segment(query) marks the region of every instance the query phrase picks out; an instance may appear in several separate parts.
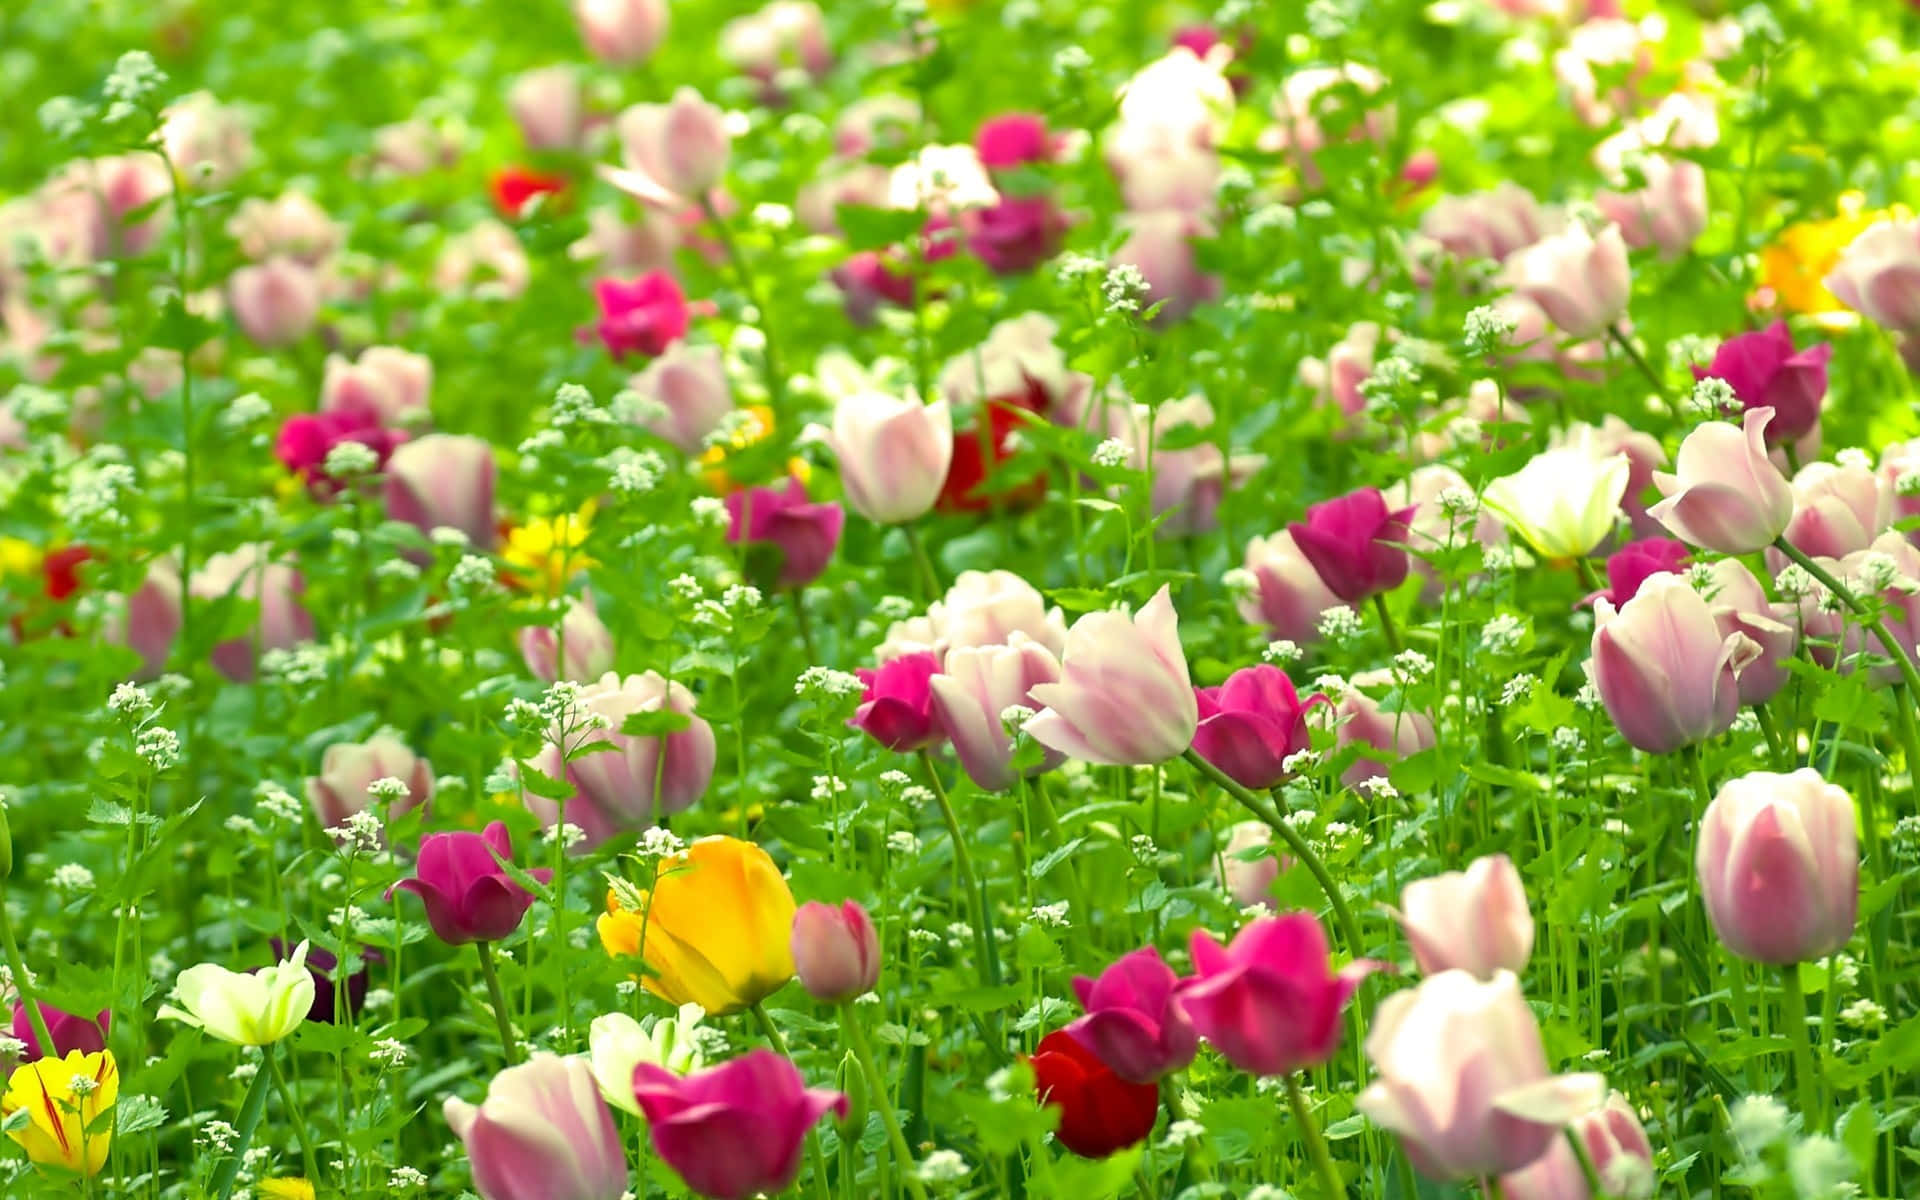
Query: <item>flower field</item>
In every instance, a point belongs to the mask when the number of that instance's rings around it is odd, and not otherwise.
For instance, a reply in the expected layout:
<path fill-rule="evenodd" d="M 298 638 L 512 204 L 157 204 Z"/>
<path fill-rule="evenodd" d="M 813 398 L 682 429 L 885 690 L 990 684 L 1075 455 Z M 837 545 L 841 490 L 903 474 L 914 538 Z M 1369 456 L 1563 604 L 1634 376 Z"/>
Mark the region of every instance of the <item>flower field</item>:
<path fill-rule="evenodd" d="M 1063 0 L 338 0 L 100 1 L 0 10 L 0 979 L 0 1197 L 1005 1200 L 1765 1200 L 1920 1196 L 1920 404 L 1920 9 L 1894 0 L 1372 0 L 1068 3 Z"/>

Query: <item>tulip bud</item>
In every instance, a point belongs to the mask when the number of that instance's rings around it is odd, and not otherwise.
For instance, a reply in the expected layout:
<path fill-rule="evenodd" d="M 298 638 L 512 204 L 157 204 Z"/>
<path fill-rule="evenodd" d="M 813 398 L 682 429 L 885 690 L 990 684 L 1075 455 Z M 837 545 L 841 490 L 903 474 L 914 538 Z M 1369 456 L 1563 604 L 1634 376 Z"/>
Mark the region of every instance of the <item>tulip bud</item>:
<path fill-rule="evenodd" d="M 1848 245 L 1825 282 L 1835 298 L 1883 327 L 1899 333 L 1920 330 L 1920 242 L 1920 221 L 1885 221 L 1870 226 Z"/>
<path fill-rule="evenodd" d="M 591 595 L 581 599 L 570 599 L 558 633 L 548 626 L 527 626 L 520 631 L 519 644 L 523 658 L 531 673 L 546 684 L 562 678 L 582 683 L 599 679 L 614 668 L 615 647 L 611 633 L 598 616 Z M 565 661 L 558 661 L 563 645 Z"/>
<path fill-rule="evenodd" d="M 1501 970 L 1523 971 L 1531 953 L 1535 933 L 1523 884 L 1511 861 L 1503 854 L 1476 859 L 1465 872 L 1449 872 L 1410 883 L 1402 890 L 1400 911 L 1396 915 L 1408 939 L 1421 973 L 1428 976 L 1457 967 L 1485 981 Z"/>
<path fill-rule="evenodd" d="M 1789 679 L 1784 663 L 1793 657 L 1802 635 L 1793 605 L 1770 601 L 1759 581 L 1739 559 L 1725 558 L 1710 564 L 1711 581 L 1706 593 L 1715 621 L 1723 637 L 1739 632 L 1760 646 L 1760 654 L 1740 669 L 1736 678 L 1741 705 L 1765 704 Z"/>
<path fill-rule="evenodd" d="M 1137 614 L 1109 611 L 1086 613 L 1069 630 L 1060 681 L 1033 687 L 1033 699 L 1048 706 L 1025 724 L 1025 732 L 1043 745 L 1084 762 L 1105 765 L 1152 765 L 1180 755 L 1190 746 L 1200 717 L 1168 588 L 1163 586 Z M 1112 702 L 1117 688 L 1129 696 L 1129 703 L 1118 707 Z"/>
<path fill-rule="evenodd" d="M 274 258 L 266 262 L 241 268 L 229 278 L 229 297 L 232 310 L 244 334 L 263 347 L 281 347 L 299 340 L 312 328 L 320 303 L 320 282 L 312 270 L 290 259 Z"/>
<path fill-rule="evenodd" d="M 1278 906 L 1272 894 L 1272 886 L 1291 861 L 1271 851 L 1272 831 L 1266 822 L 1250 820 L 1236 823 L 1232 828 L 1225 846 L 1219 851 L 1217 867 L 1221 884 L 1236 905 L 1245 908 L 1260 906 L 1277 912 Z M 1255 848 L 1263 851 L 1258 858 L 1247 857 Z"/>
<path fill-rule="evenodd" d="M 527 146 L 535 151 L 560 151 L 576 148 L 583 131 L 583 108 L 581 83 L 575 71 L 569 66 L 554 66 L 524 73 L 516 78 L 509 89 L 508 106 Z"/>
<path fill-rule="evenodd" d="M 733 400 L 719 349 L 713 346 L 692 347 L 677 342 L 630 379 L 627 387 L 643 401 L 651 401 L 657 409 L 639 419 L 640 424 L 689 455 L 699 455 L 707 438 L 733 408 Z"/>
<path fill-rule="evenodd" d="M 1619 228 L 1627 244 L 1636 249 L 1657 246 L 1663 259 L 1674 259 L 1685 253 L 1706 228 L 1708 202 L 1705 170 L 1696 162 L 1646 155 L 1638 165 L 1646 186 L 1631 193 L 1601 191 L 1594 198 L 1595 207 Z"/>
<path fill-rule="evenodd" d="M 1596 237 L 1577 226 L 1544 238 L 1516 254 L 1507 263 L 1508 282 L 1518 294 L 1535 302 L 1561 331 L 1574 338 L 1592 338 L 1606 331 L 1625 313 L 1631 285 L 1626 248 L 1620 228 L 1610 225 Z"/>
<path fill-rule="evenodd" d="M 596 58 L 613 65 L 632 65 L 643 62 L 652 55 L 666 34 L 669 18 L 667 0 L 575 0 L 574 9 L 584 42 Z"/>
<path fill-rule="evenodd" d="M 1288 531 L 1302 556 L 1313 566 L 1329 591 L 1351 604 L 1396 588 L 1406 577 L 1411 567 L 1404 545 L 1409 533 L 1407 522 L 1413 514 L 1412 508 L 1390 509 L 1379 489 L 1368 487 L 1309 507 L 1304 520 L 1289 524 Z"/>
<path fill-rule="evenodd" d="M 1707 601 L 1676 574 L 1650 575 L 1633 599 L 1617 611 L 1603 598 L 1596 602 L 1596 625 L 1592 640 L 1591 677 L 1602 701 L 1625 740 L 1647 753 L 1665 754 L 1724 732 L 1731 726 L 1739 704 L 1736 674 L 1761 653 L 1759 645 L 1738 631 L 1723 634 Z"/>
<path fill-rule="evenodd" d="M 850 507 L 873 522 L 887 524 L 910 521 L 928 512 L 948 471 L 953 451 L 953 427 L 945 399 L 923 405 L 918 399 L 865 391 L 843 397 L 836 406 L 831 429 L 824 438 L 837 457 L 843 487 Z"/>
<path fill-rule="evenodd" d="M 495 536 L 494 506 L 496 467 L 492 445 L 483 438 L 461 435 L 433 434 L 401 444 L 388 458 L 384 492 L 385 507 L 390 518 L 410 524 L 427 534 L 437 527 L 455 528 L 465 534 L 469 545 L 480 551 L 492 546 Z"/>
<path fill-rule="evenodd" d="M 1346 607 L 1343 601 L 1328 588 L 1288 531 L 1282 530 L 1268 537 L 1250 539 L 1246 550 L 1244 568 L 1253 575 L 1254 588 L 1239 600 L 1240 615 L 1250 623 L 1266 625 L 1271 637 L 1307 644 L 1319 639 L 1319 617 L 1328 609 Z"/>
<path fill-rule="evenodd" d="M 864 907 L 849 899 L 836 908 L 814 900 L 800 906 L 795 914 L 791 935 L 791 947 L 796 975 L 807 992 L 822 1003 L 843 1004 L 875 988 L 880 968 L 880 949 L 877 933 Z"/>
<path fill-rule="evenodd" d="M 1739 428 L 1725 422 L 1709 422 L 1696 427 L 1681 443 L 1673 474 L 1656 473 L 1654 479 L 1665 498 L 1648 510 L 1651 516 L 1688 543 L 1727 554 L 1745 554 L 1769 545 L 1785 530 L 1794 515 L 1794 490 L 1768 457 L 1764 436 L 1775 414 L 1772 408 L 1748 409 Z"/>
<path fill-rule="evenodd" d="M 1892 493 L 1883 477 L 1866 465 L 1840 465 L 1824 462 L 1807 463 L 1794 477 L 1791 484 L 1796 510 L 1783 535 L 1786 541 L 1810 557 L 1838 559 L 1867 548 L 1892 521 Z M 1770 551 L 1770 563 L 1777 568 L 1784 563 L 1784 555 L 1776 561 Z"/>
<path fill-rule="evenodd" d="M 1695 860 L 1703 902 L 1718 937 L 1729 952 L 1750 961 L 1782 965 L 1819 959 L 1843 948 L 1854 931 L 1859 898 L 1859 870 L 1855 806 L 1847 793 L 1807 767 L 1788 774 L 1753 772 L 1724 784 L 1701 819 Z"/>
<path fill-rule="evenodd" d="M 668 104 L 637 104 L 623 111 L 616 120 L 616 129 L 623 151 L 625 167 L 604 172 L 611 183 L 647 203 L 670 207 L 702 200 L 719 183 L 728 163 L 731 139 L 723 113 L 692 88 L 681 87 Z"/>
<path fill-rule="evenodd" d="M 1337 750 L 1360 744 L 1371 752 L 1354 761 L 1342 775 L 1342 783 L 1355 789 L 1368 779 L 1387 776 L 1390 762 L 1431 748 L 1438 743 L 1432 716 L 1422 712 L 1409 710 L 1388 712 L 1363 692 L 1351 689 L 1340 700 L 1335 708 Z"/>
<path fill-rule="evenodd" d="M 1219 277 L 1206 272 L 1197 260 L 1194 239 L 1212 234 L 1204 218 L 1174 209 L 1149 212 L 1133 212 L 1120 219 L 1128 236 L 1112 256 L 1113 266 L 1133 266 L 1148 285 L 1145 306 L 1160 305 L 1155 324 L 1178 322 L 1200 304 L 1217 298 L 1221 285 Z"/>

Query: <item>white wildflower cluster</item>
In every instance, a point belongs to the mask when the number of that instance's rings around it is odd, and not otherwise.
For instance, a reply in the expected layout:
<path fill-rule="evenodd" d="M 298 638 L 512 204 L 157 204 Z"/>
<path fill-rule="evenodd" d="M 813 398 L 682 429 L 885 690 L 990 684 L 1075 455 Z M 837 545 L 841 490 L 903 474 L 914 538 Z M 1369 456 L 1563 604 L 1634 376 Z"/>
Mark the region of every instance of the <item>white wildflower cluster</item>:
<path fill-rule="evenodd" d="M 1897 820 L 1892 830 L 1892 848 L 1895 854 L 1904 859 L 1911 860 L 1920 859 L 1920 815 L 1908 815 Z"/>
<path fill-rule="evenodd" d="M 395 776 L 384 776 L 376 779 L 367 785 L 366 791 L 373 799 L 390 802 L 401 800 L 410 796 L 411 790 L 407 783 Z"/>
<path fill-rule="evenodd" d="M 370 854 L 380 851 L 383 841 L 383 832 L 381 819 L 376 813 L 369 809 L 350 814 L 343 823 L 329 828 L 328 832 L 335 840 L 341 853 L 350 857 L 363 853 Z"/>
<path fill-rule="evenodd" d="M 1260 206 L 1249 213 L 1245 221 L 1245 228 L 1250 235 L 1258 236 L 1271 232 L 1286 232 L 1298 227 L 1298 211 L 1291 206 L 1279 203 L 1271 203 Z"/>
<path fill-rule="evenodd" d="M 1115 313 L 1138 313 L 1149 289 L 1146 279 L 1139 269 L 1131 264 L 1121 263 L 1107 269 L 1102 285 L 1102 294 L 1108 310 Z"/>
<path fill-rule="evenodd" d="M 154 710 L 153 698 L 139 685 L 129 682 L 119 683 L 108 698 L 107 705 L 109 712 L 131 723 L 136 723 Z"/>
<path fill-rule="evenodd" d="M 580 385 L 569 382 L 560 385 L 557 389 L 548 414 L 549 423 L 556 429 L 564 429 L 583 424 L 607 424 L 613 420 L 612 414 L 604 407 L 597 404 L 589 390 Z"/>
<path fill-rule="evenodd" d="M 1689 407 L 1697 415 L 1710 418 L 1721 416 L 1738 406 L 1737 397 L 1731 385 L 1723 379 L 1710 376 L 1697 381 L 1691 390 L 1689 397 Z"/>
<path fill-rule="evenodd" d="M 338 443 L 329 449 L 323 461 L 323 470 L 326 475 L 336 480 L 345 481 L 371 474 L 379 467 L 379 455 L 374 449 L 358 441 L 346 440 Z"/>
<path fill-rule="evenodd" d="M 218 1154 L 224 1155 L 231 1153 L 238 1136 L 237 1131 L 231 1124 L 223 1120 L 215 1119 L 205 1123 L 196 1134 L 194 1141 Z"/>
<path fill-rule="evenodd" d="M 451 549 L 461 549 L 470 545 L 470 539 L 463 530 L 450 526 L 434 526 L 428 533 L 429 540 L 436 546 Z"/>
<path fill-rule="evenodd" d="M 1769 1095 L 1750 1095 L 1738 1099 L 1729 1110 L 1730 1129 L 1742 1152 L 1750 1157 L 1756 1156 L 1785 1136 L 1789 1127 L 1789 1110 L 1781 1101 Z"/>
<path fill-rule="evenodd" d="M 448 586 L 454 595 L 464 600 L 469 600 L 498 593 L 501 589 L 494 564 L 483 555 L 467 554 L 462 556 L 449 573 Z"/>
<path fill-rule="evenodd" d="M 1400 794 L 1387 777 L 1382 775 L 1375 775 L 1361 781 L 1359 787 L 1368 792 L 1376 799 L 1388 799 L 1397 798 Z M 1325 832 L 1331 840 L 1334 836 L 1334 826 L 1340 823 L 1330 823 Z"/>
<path fill-rule="evenodd" d="M 1833 1138 L 1821 1135 L 1804 1138 L 1790 1145 L 1787 1155 L 1787 1165 L 1795 1196 L 1813 1198 L 1861 1196 L 1859 1185 L 1852 1180 L 1857 1167 L 1851 1152 Z"/>
<path fill-rule="evenodd" d="M 796 680 L 794 691 L 797 696 L 815 700 L 833 700 L 857 697 L 864 693 L 866 687 L 854 674 L 822 666 L 813 666 L 805 669 Z"/>
<path fill-rule="evenodd" d="M 543 843 L 549 845 L 559 843 L 562 849 L 569 850 L 585 841 L 587 837 L 586 831 L 578 825 L 563 821 L 548 828 L 542 836 Z"/>
<path fill-rule="evenodd" d="M 428 1176 L 413 1166 L 397 1166 L 390 1172 L 388 1184 L 390 1191 L 398 1192 L 418 1190 L 426 1188 L 430 1182 Z"/>
<path fill-rule="evenodd" d="M 277 821 L 297 824 L 302 818 L 303 807 L 300 801 L 283 787 L 270 781 L 264 781 L 256 785 L 254 792 L 256 810 L 265 813 Z"/>
<path fill-rule="evenodd" d="M 1359 614 L 1350 607 L 1338 606 L 1326 609 L 1320 614 L 1316 624 L 1317 631 L 1322 638 L 1336 647 L 1360 636 L 1362 624 Z"/>
<path fill-rule="evenodd" d="M 1569 726 L 1560 726 L 1555 728 L 1550 737 L 1550 742 L 1556 753 L 1568 758 L 1577 757 L 1585 750 L 1585 737 L 1580 731 Z"/>
<path fill-rule="evenodd" d="M 1517 650 L 1526 636 L 1527 626 L 1522 619 L 1512 613 L 1498 613 L 1482 626 L 1479 643 L 1482 650 L 1495 654 L 1509 654 Z"/>
<path fill-rule="evenodd" d="M 620 447 L 606 457 L 605 464 L 610 473 L 609 486 L 616 492 L 630 496 L 644 495 L 653 491 L 667 472 L 667 464 L 660 454 L 652 450 L 638 450 L 628 447 Z"/>
<path fill-rule="evenodd" d="M 1369 410 L 1389 408 L 1396 399 L 1410 393 L 1420 382 L 1420 371 L 1416 364 L 1395 352 L 1379 360 L 1359 386 L 1360 394 L 1367 400 Z"/>
<path fill-rule="evenodd" d="M 1839 1011 L 1838 1015 L 1840 1020 L 1851 1027 L 1867 1031 L 1877 1030 L 1884 1026 L 1888 1015 L 1886 1009 L 1872 999 L 1863 997 L 1851 1003 Z"/>
<path fill-rule="evenodd" d="M 1283 666 L 1300 661 L 1304 656 L 1304 651 L 1297 643 L 1289 639 L 1277 639 L 1268 643 L 1261 653 L 1264 661 L 1279 664 Z"/>
<path fill-rule="evenodd" d="M 154 772 L 164 772 L 177 764 L 180 756 L 180 743 L 177 733 L 163 727 L 154 726 L 141 730 L 135 741 L 135 752 Z"/>
<path fill-rule="evenodd" d="M 376 578 L 383 581 L 404 584 L 413 582 L 421 576 L 421 570 L 418 565 L 407 559 L 399 557 L 391 557 L 383 560 L 374 567 L 373 573 Z"/>
<path fill-rule="evenodd" d="M 149 100 L 167 81 L 167 76 L 157 65 L 151 54 L 143 50 L 130 50 L 121 55 L 102 87 L 103 94 L 110 102 L 104 118 L 109 124 L 119 124 L 149 105 Z"/>
<path fill-rule="evenodd" d="M 1484 356 L 1496 354 L 1507 346 L 1517 329 L 1517 321 L 1510 315 L 1492 306 L 1480 306 L 1469 311 L 1464 321 L 1465 343 L 1471 353 Z"/>
<path fill-rule="evenodd" d="M 756 419 L 751 412 L 741 409 L 733 409 L 724 414 L 715 426 L 703 439 L 703 447 L 710 449 L 728 449 L 745 443 L 756 431 Z"/>
<path fill-rule="evenodd" d="M 51 879 L 52 886 L 57 890 L 69 893 L 77 893 L 91 891 L 95 885 L 95 877 L 89 868 L 77 863 L 63 863 L 52 872 Z"/>
<path fill-rule="evenodd" d="M 1094 465 L 1109 468 L 1125 467 L 1132 459 L 1132 451 L 1125 442 L 1117 438 L 1108 438 L 1101 441 L 1094 449 L 1091 456 Z"/>
<path fill-rule="evenodd" d="M 1711 337 L 1695 334 L 1682 334 L 1672 338 L 1666 345 L 1666 355 L 1668 366 L 1672 371 L 1681 372 L 1693 365 L 1710 362 L 1716 353 L 1717 341 Z"/>
<path fill-rule="evenodd" d="M 997 716 L 1002 726 L 1011 736 L 1018 736 L 1023 733 L 1027 724 L 1037 715 L 1036 710 L 1026 705 L 1016 703 L 1003 708 Z"/>
<path fill-rule="evenodd" d="M 727 587 L 722 595 L 722 603 L 725 608 L 735 613 L 750 613 L 762 607 L 764 600 L 762 592 L 755 586 L 744 584 L 735 584 Z"/>
<path fill-rule="evenodd" d="M 690 511 L 698 524 L 724 529 L 729 526 L 731 519 L 724 501 L 716 497 L 702 496 L 693 499 L 689 504 Z"/>
<path fill-rule="evenodd" d="M 1030 921 L 1043 928 L 1066 928 L 1070 925 L 1069 914 L 1069 903 L 1065 900 L 1053 903 L 1036 905 L 1030 910 Z"/>
<path fill-rule="evenodd" d="M 673 857 L 683 853 L 687 847 L 685 841 L 665 827 L 654 826 L 642 832 L 637 849 L 642 856 L 657 858 Z"/>
<path fill-rule="evenodd" d="M 971 1167 L 957 1151 L 942 1148 L 926 1153 L 917 1167 L 918 1176 L 923 1183 L 938 1185 L 958 1183 L 971 1175 Z"/>
<path fill-rule="evenodd" d="M 1510 678 L 1503 687 L 1500 695 L 1499 704 L 1502 708 L 1509 707 L 1526 699 L 1531 693 L 1534 686 L 1538 681 L 1534 675 L 1522 673 Z"/>
<path fill-rule="evenodd" d="M 835 776 L 825 775 L 817 775 L 813 777 L 809 795 L 815 802 L 826 802 L 849 791 L 850 787 L 848 782 Z"/>
<path fill-rule="evenodd" d="M 1797 563 L 1788 563 L 1775 576 L 1775 586 L 1782 598 L 1790 601 L 1811 598 L 1819 599 L 1826 590 L 1813 576 Z"/>
<path fill-rule="evenodd" d="M 1093 65 L 1093 58 L 1089 51 L 1077 44 L 1069 44 L 1056 51 L 1051 62 L 1053 72 L 1058 75 L 1067 76 L 1079 74 L 1088 70 Z"/>
<path fill-rule="evenodd" d="M 705 596 L 705 588 L 699 579 L 688 573 L 683 572 L 670 580 L 668 584 L 669 589 L 679 601 L 689 604 L 699 603 Z"/>
<path fill-rule="evenodd" d="M 272 414 L 272 405 L 256 392 L 250 392 L 234 398 L 221 414 L 221 424 L 230 430 L 242 430 L 264 420 Z"/>
<path fill-rule="evenodd" d="M 377 1065 L 388 1068 L 397 1068 L 406 1064 L 411 1056 L 410 1050 L 404 1043 L 392 1038 L 378 1040 L 368 1054 L 369 1059 Z"/>
<path fill-rule="evenodd" d="M 37 110 L 37 118 L 41 128 L 54 139 L 62 141 L 74 140 L 82 133 L 92 116 L 93 109 L 71 96 L 56 96 L 42 103 Z M 31 239 L 22 239 L 22 244 L 38 247 Z"/>
<path fill-rule="evenodd" d="M 1395 655 L 1392 661 L 1396 671 L 1408 679 L 1416 681 L 1424 678 L 1434 670 L 1433 661 L 1426 655 L 1418 650 L 1406 649 Z"/>
<path fill-rule="evenodd" d="M 1287 755 L 1282 759 L 1282 768 L 1290 775 L 1303 775 L 1311 773 L 1319 758 L 1319 753 L 1310 748 L 1304 748 Z"/>
<path fill-rule="evenodd" d="M 57 506 L 61 520 L 77 533 L 125 529 L 129 519 L 121 509 L 122 497 L 136 490 L 137 478 L 132 467 L 102 454 L 92 454 L 76 463 L 67 480 L 67 487 Z"/>
<path fill-rule="evenodd" d="M 1901 576 L 1900 566 L 1892 556 L 1880 551 L 1868 550 L 1859 554 L 1852 577 L 1868 592 L 1879 592 L 1893 586 Z"/>

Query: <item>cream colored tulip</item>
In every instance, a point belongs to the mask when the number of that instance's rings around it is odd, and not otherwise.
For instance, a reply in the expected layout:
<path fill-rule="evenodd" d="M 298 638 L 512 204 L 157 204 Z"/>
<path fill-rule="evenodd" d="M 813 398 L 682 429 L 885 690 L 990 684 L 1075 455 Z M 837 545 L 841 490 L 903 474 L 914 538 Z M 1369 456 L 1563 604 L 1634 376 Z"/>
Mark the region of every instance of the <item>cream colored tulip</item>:
<path fill-rule="evenodd" d="M 641 1113 L 633 1089 L 634 1067 L 644 1063 L 663 1067 L 682 1076 L 705 1065 L 695 1032 L 706 1013 L 698 1004 L 686 1003 L 671 1017 L 652 1017 L 643 1023 L 624 1013 L 610 1013 L 593 1019 L 589 1033 L 589 1059 L 593 1075 L 603 1097 L 611 1106 L 637 1116 Z"/>
<path fill-rule="evenodd" d="M 305 1018 L 314 1001 L 314 980 L 305 963 L 309 943 L 302 941 L 289 959 L 252 973 L 232 971 L 213 963 L 196 965 L 180 973 L 173 992 L 178 1005 L 163 1005 L 158 1012 L 159 1017 L 181 1021 L 224 1041 L 247 1046 L 263 1046 L 281 1040 L 294 1031 Z"/>
<path fill-rule="evenodd" d="M 1511 530 L 1548 559 L 1565 560 L 1586 556 L 1615 528 L 1631 465 L 1625 453 L 1598 457 L 1577 446 L 1543 451 L 1517 473 L 1491 481 L 1484 490 L 1483 503 Z"/>

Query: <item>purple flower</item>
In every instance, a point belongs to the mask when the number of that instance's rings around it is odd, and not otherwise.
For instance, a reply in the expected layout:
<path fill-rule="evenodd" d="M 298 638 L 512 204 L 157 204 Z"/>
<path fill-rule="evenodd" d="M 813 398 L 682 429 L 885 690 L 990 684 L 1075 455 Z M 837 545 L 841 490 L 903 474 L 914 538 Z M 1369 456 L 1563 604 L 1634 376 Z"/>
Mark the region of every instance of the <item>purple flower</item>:
<path fill-rule="evenodd" d="M 62 1058 L 71 1053 L 91 1054 L 104 1050 L 110 1025 L 110 1011 L 102 1010 L 95 1018 L 73 1015 L 41 1002 L 39 1009 L 54 1045 L 53 1057 Z M 31 1063 L 47 1055 L 45 1048 L 40 1046 L 25 1005 L 16 1000 L 12 1007 L 11 1035 L 26 1046 L 21 1059 L 22 1063 Z"/>
<path fill-rule="evenodd" d="M 1302 703 L 1286 673 L 1277 667 L 1262 664 L 1235 672 L 1220 688 L 1195 688 L 1200 720 L 1193 739 L 1193 750 L 1243 786 L 1255 789 L 1270 788 L 1287 777 L 1286 758 L 1310 745 L 1304 714 L 1316 703 L 1327 703 L 1326 698 L 1316 693 Z"/>
<path fill-rule="evenodd" d="M 1187 1066 L 1195 1056 L 1199 1037 L 1176 996 L 1179 979 L 1153 946 L 1127 953 L 1107 967 L 1097 979 L 1078 975 L 1072 984 L 1086 1014 L 1068 1027 L 1068 1032 L 1099 1057 L 1114 1074 L 1131 1083 L 1150 1083 Z"/>
<path fill-rule="evenodd" d="M 724 501 L 731 520 L 727 541 L 737 544 L 745 540 L 751 550 L 763 546 L 774 555 L 772 563 L 748 563 L 749 573 L 765 585 L 787 588 L 803 587 L 823 573 L 840 539 L 845 515 L 839 504 L 809 502 L 803 482 L 790 477 L 784 490 L 762 487 L 729 494 Z"/>
<path fill-rule="evenodd" d="M 499 941 L 516 930 L 535 897 L 507 875 L 497 860 L 511 859 L 511 842 L 505 823 L 496 820 L 479 834 L 464 831 L 429 835 L 422 839 L 415 877 L 399 881 L 386 891 L 390 900 L 395 890 L 411 891 L 422 899 L 432 931 L 447 945 L 461 945 L 476 941 Z M 537 869 L 526 873 L 544 884 L 551 878 L 551 870 Z"/>
<path fill-rule="evenodd" d="M 760 1193 L 775 1194 L 789 1187 L 797 1176 L 805 1135 L 829 1109 L 844 1119 L 848 1110 L 847 1098 L 839 1092 L 807 1088 L 799 1070 L 787 1059 L 762 1047 L 724 1064 L 683 1077 L 646 1062 L 635 1068 L 633 1083 L 636 1100 L 647 1123 L 653 1150 L 696 1192 L 713 1200 L 744 1200 Z"/>
<path fill-rule="evenodd" d="M 1831 344 L 1821 343 L 1796 352 L 1787 324 L 1777 320 L 1765 330 L 1732 336 L 1718 347 L 1710 366 L 1693 368 L 1696 379 L 1717 378 L 1727 382 L 1745 411 L 1767 406 L 1775 409 L 1775 418 L 1766 431 L 1769 444 L 1795 442 L 1818 427 L 1822 404 L 1827 390 Z"/>
<path fill-rule="evenodd" d="M 1313 566 L 1329 590 L 1343 600 L 1353 604 L 1397 587 L 1406 578 L 1411 565 L 1404 546 L 1414 508 L 1390 509 L 1380 490 L 1369 486 L 1308 508 L 1305 521 L 1289 523 L 1288 530 L 1298 550 Z"/>

